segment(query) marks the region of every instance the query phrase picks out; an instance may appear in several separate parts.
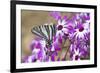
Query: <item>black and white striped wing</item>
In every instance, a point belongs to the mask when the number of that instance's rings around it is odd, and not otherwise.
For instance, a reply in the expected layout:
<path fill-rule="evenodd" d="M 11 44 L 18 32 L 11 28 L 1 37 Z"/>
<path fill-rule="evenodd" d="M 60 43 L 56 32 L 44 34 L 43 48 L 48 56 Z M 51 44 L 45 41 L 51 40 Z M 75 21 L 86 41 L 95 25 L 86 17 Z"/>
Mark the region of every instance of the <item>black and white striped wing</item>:
<path fill-rule="evenodd" d="M 48 41 L 52 41 L 53 37 L 54 36 L 56 32 L 56 28 L 54 27 L 57 27 L 53 24 L 51 25 L 43 25 L 35 27 L 32 28 L 32 33 L 35 34 L 40 37 L 43 38 Z"/>

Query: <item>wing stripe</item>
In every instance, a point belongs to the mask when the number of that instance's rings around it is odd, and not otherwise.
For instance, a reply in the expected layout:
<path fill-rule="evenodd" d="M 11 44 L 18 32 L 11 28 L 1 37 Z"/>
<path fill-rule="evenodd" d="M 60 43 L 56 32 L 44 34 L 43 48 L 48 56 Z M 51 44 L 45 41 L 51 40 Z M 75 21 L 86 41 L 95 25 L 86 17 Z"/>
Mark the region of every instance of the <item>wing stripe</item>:
<path fill-rule="evenodd" d="M 38 29 L 37 31 L 35 27 L 35 30 L 33 27 L 32 32 L 33 33 L 37 35 L 38 35 L 38 36 L 43 38 L 43 36 L 39 33 Z"/>
<path fill-rule="evenodd" d="M 45 39 L 47 43 L 48 42 L 52 42 L 53 38 L 53 36 L 54 36 L 56 32 L 55 25 L 39 25 L 41 26 L 33 27 L 32 32 L 34 34 L 35 34 L 41 38 Z"/>

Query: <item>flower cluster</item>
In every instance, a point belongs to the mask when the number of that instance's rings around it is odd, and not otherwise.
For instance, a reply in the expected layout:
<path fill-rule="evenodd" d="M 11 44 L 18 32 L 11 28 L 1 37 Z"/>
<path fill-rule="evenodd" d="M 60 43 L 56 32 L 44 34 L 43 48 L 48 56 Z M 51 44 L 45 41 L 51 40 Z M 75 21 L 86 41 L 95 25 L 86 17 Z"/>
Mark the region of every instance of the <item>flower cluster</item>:
<path fill-rule="evenodd" d="M 90 44 L 90 13 L 80 12 L 81 13 L 76 13 L 72 16 L 73 17 L 69 19 L 67 16 L 62 16 L 60 12 L 50 12 L 50 16 L 54 18 L 55 20 L 56 22 L 57 20 L 56 29 L 56 34 L 53 36 L 52 43 L 49 47 L 46 42 L 47 41 L 45 41 L 41 39 L 32 40 L 31 47 L 30 47 L 32 51 L 32 54 L 30 56 L 26 57 L 23 59 L 25 63 L 26 62 L 37 62 L 37 61 L 41 62 L 56 61 L 62 60 L 66 60 L 65 57 L 62 59 L 61 60 L 58 56 L 57 58 L 58 55 L 58 52 L 62 50 L 65 44 L 64 44 L 67 39 L 68 39 L 70 44 L 68 49 L 70 50 L 66 50 L 70 53 L 70 60 L 81 60 L 87 58 L 89 56 Z"/>

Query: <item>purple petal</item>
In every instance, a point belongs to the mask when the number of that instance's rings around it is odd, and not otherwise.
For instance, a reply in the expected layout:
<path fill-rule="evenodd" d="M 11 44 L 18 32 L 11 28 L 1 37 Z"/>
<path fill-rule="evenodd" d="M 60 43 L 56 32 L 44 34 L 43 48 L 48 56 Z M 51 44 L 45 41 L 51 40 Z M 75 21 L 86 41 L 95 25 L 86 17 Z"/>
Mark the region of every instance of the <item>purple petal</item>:
<path fill-rule="evenodd" d="M 55 56 L 53 54 L 51 57 L 51 61 L 55 61 Z"/>
<path fill-rule="evenodd" d="M 42 48 L 40 43 L 38 43 L 34 46 L 36 46 L 36 48 L 41 49 Z"/>
<path fill-rule="evenodd" d="M 55 12 L 50 12 L 50 17 L 51 15 L 54 19 L 55 17 L 55 20 L 57 20 L 61 19 L 61 15 L 60 12 L 54 11 Z"/>
<path fill-rule="evenodd" d="M 66 16 L 64 16 L 63 19 L 67 21 L 68 17 Z"/>
<path fill-rule="evenodd" d="M 86 20 L 90 20 L 90 13 L 85 13 L 87 14 L 82 17 Z"/>
<path fill-rule="evenodd" d="M 32 62 L 36 62 L 37 59 L 36 58 L 33 54 L 32 56 Z"/>
<path fill-rule="evenodd" d="M 38 59 L 41 59 L 43 56 L 42 51 L 39 51 L 38 55 Z"/>
<path fill-rule="evenodd" d="M 60 51 L 61 49 L 59 45 L 57 44 L 55 44 L 54 47 L 56 51 Z"/>
<path fill-rule="evenodd" d="M 59 37 L 59 41 L 62 45 L 62 40 L 63 40 L 61 36 L 61 34 Z"/>

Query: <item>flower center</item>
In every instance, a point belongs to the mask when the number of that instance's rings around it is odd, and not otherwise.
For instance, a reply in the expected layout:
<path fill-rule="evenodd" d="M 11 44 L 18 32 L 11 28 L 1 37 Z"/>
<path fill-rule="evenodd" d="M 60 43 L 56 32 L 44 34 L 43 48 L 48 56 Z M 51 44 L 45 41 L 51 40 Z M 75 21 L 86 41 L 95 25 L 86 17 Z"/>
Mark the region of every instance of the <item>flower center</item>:
<path fill-rule="evenodd" d="M 69 36 L 69 34 L 68 33 L 64 33 L 65 36 Z"/>
<path fill-rule="evenodd" d="M 79 56 L 77 54 L 75 57 L 75 60 L 78 60 Z"/>
<path fill-rule="evenodd" d="M 58 30 L 62 30 L 63 26 L 61 25 L 59 25 L 58 28 Z"/>
<path fill-rule="evenodd" d="M 84 27 L 80 27 L 79 30 L 81 33 L 84 29 Z"/>

